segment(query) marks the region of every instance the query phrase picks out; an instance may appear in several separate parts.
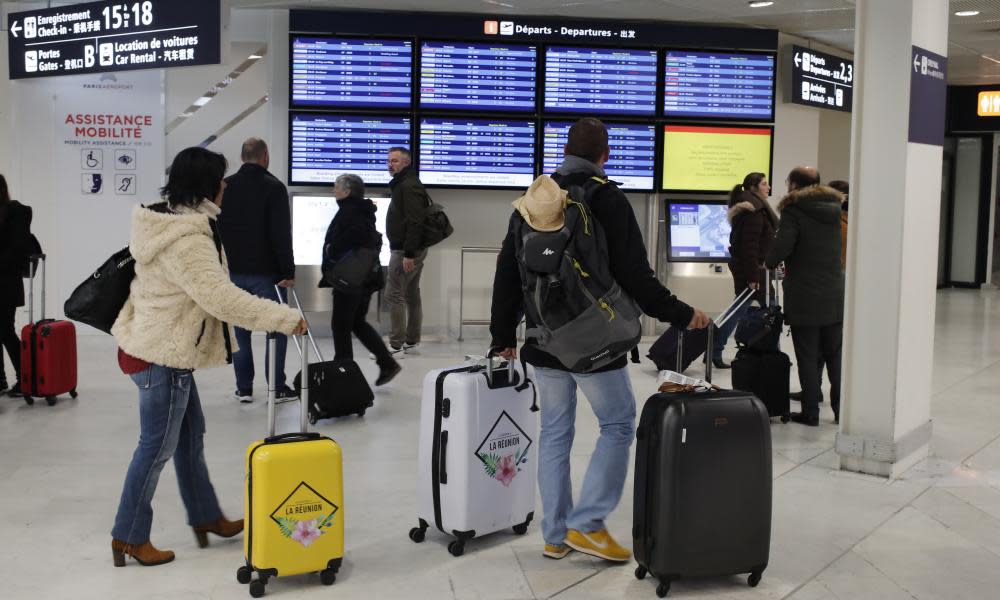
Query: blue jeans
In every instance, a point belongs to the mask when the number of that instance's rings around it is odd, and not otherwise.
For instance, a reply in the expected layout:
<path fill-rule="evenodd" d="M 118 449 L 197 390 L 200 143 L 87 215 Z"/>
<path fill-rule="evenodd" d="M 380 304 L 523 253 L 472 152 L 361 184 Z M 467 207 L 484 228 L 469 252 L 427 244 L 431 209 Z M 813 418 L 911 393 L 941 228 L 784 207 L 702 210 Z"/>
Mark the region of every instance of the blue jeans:
<path fill-rule="evenodd" d="M 538 477 L 544 515 L 542 522 L 543 537 L 548 544 L 564 544 L 567 528 L 589 533 L 604 528 L 604 521 L 620 502 L 629 466 L 630 447 L 634 438 L 636 409 L 634 395 L 626 368 L 601 373 L 579 374 L 544 368 L 535 368 L 541 411 L 541 426 Z M 577 387 L 584 393 L 599 421 L 600 435 L 586 472 L 578 503 L 574 506 L 570 468 L 570 457 L 575 431 Z"/>
<path fill-rule="evenodd" d="M 233 362 L 235 373 L 237 390 L 252 390 L 255 373 L 250 331 L 234 326 L 235 336 L 239 350 L 233 354 Z M 277 280 L 274 276 L 264 275 L 238 274 L 230 274 L 231 281 L 237 286 L 251 294 L 274 301 L 279 302 L 274 286 Z M 278 334 L 277 339 L 277 351 L 275 368 L 277 373 L 276 385 L 275 389 L 280 390 L 287 389 L 285 373 L 285 360 L 287 345 L 287 336 Z M 269 362 L 269 347 L 265 346 L 265 378 L 269 383 L 270 379 L 267 369 Z M 282 301 L 286 296 L 286 292 L 282 289 Z"/>
<path fill-rule="evenodd" d="M 739 308 L 727 322 L 715 332 L 713 340 L 713 348 L 712 359 L 722 359 L 723 352 L 731 336 L 735 331 L 739 323 L 745 316 L 753 302 L 749 301 Z"/>
<path fill-rule="evenodd" d="M 182 499 L 186 507 L 189 525 L 196 526 L 213 522 L 223 515 L 209 477 L 204 455 L 205 420 L 192 371 L 152 365 L 145 370 L 130 376 L 139 391 L 140 438 L 127 472 L 112 535 L 116 539 L 129 544 L 141 544 L 149 540 L 153 514 L 151 503 L 161 471 L 168 460 L 173 457 Z"/>

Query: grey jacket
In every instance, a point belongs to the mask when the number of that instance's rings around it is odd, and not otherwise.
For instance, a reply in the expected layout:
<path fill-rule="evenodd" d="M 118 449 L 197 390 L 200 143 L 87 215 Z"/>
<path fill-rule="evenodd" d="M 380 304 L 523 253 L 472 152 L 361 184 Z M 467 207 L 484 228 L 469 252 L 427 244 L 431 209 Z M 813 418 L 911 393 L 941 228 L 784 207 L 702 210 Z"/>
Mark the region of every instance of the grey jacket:
<path fill-rule="evenodd" d="M 842 322 L 845 279 L 840 261 L 842 241 L 840 228 L 842 193 L 825 186 L 811 186 L 788 194 L 779 204 L 781 217 L 774 242 L 765 259 L 768 268 L 774 268 L 784 260 L 786 268 L 783 307 L 787 324 L 794 326 L 823 326 Z"/>

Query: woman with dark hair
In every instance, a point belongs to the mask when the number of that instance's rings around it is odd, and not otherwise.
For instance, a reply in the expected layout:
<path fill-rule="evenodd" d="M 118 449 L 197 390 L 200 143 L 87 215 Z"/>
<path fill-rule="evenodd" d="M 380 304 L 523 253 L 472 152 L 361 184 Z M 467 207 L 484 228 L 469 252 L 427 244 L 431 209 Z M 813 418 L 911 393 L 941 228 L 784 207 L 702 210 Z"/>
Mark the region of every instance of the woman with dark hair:
<path fill-rule="evenodd" d="M 174 160 L 162 194 L 167 202 L 134 209 L 130 247 L 135 260 L 135 275 L 129 297 L 111 331 L 119 345 L 119 365 L 139 389 L 140 438 L 127 473 L 112 533 L 114 566 L 124 566 L 127 554 L 146 567 L 173 561 L 174 553 L 156 549 L 149 540 L 153 514 L 151 503 L 162 467 L 172 456 L 182 497 L 199 546 L 208 546 L 208 533 L 230 538 L 243 530 L 243 521 L 228 521 L 222 513 L 208 474 L 204 453 L 205 420 L 193 374 L 194 370 L 224 365 L 231 361 L 230 322 L 247 329 L 294 334 L 304 333 L 307 327 L 297 311 L 243 291 L 230 282 L 216 224 L 224 188 L 225 158 L 220 154 L 196 147 L 181 151 Z"/>
<path fill-rule="evenodd" d="M 739 294 L 749 287 L 757 291 L 753 298 L 763 305 L 767 291 L 767 280 L 763 260 L 773 241 L 778 221 L 777 216 L 767 201 L 771 189 L 764 173 L 752 172 L 746 176 L 742 184 L 736 185 L 730 192 L 728 218 L 732 227 L 730 238 L 730 270 L 733 278 L 735 293 Z M 731 366 L 723 361 L 723 351 L 730 336 L 748 307 L 749 302 L 722 326 L 714 340 L 713 363 L 716 368 L 725 369 Z"/>
<path fill-rule="evenodd" d="M 0 393 L 8 389 L 8 383 L 3 365 L 2 349 L 6 350 L 14 371 L 13 384 L 10 389 L 10 396 L 20 396 L 20 342 L 15 327 L 15 317 L 16 309 L 24 305 L 25 301 L 22 274 L 27 263 L 30 246 L 30 225 L 32 218 L 31 208 L 11 199 L 6 179 L 0 174 L 0 348 Z"/>

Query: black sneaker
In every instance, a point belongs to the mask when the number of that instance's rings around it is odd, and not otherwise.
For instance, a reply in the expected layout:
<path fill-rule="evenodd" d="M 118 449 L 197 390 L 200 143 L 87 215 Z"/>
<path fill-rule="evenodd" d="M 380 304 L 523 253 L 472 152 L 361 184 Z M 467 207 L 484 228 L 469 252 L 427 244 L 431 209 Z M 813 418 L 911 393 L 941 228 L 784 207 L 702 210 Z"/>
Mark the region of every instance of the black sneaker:
<path fill-rule="evenodd" d="M 276 401 L 299 399 L 299 394 L 295 390 L 286 387 L 286 388 L 276 391 Z"/>
<path fill-rule="evenodd" d="M 714 368 L 722 370 L 731 369 L 731 364 L 725 363 L 722 358 L 715 358 L 711 360 Z"/>
<path fill-rule="evenodd" d="M 818 416 L 813 416 L 811 417 L 800 412 L 790 414 L 790 421 L 812 427 L 817 427 L 819 424 L 819 420 Z"/>
<path fill-rule="evenodd" d="M 253 394 L 252 389 L 237 389 L 233 396 L 241 403 L 253 403 Z"/>
<path fill-rule="evenodd" d="M 398 362 L 392 361 L 394 362 L 390 365 L 380 368 L 380 372 L 375 384 L 377 386 L 381 386 L 387 384 L 401 372 L 402 368 Z"/>

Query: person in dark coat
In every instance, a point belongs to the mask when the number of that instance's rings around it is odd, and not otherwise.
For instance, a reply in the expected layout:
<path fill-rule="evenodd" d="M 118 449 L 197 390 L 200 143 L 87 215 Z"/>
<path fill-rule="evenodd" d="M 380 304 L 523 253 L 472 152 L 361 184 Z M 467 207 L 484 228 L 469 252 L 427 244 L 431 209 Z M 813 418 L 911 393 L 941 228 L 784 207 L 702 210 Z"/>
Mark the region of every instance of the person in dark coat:
<path fill-rule="evenodd" d="M 572 372 L 554 356 L 540 349 L 534 338 L 529 338 L 521 349 L 523 361 L 534 366 L 541 420 L 538 455 L 538 480 L 543 511 L 544 556 L 559 560 L 575 550 L 615 562 L 629 561 L 631 552 L 618 544 L 607 530 L 605 520 L 620 501 L 628 470 L 630 446 L 635 435 L 634 424 L 636 403 L 624 355 L 604 368 L 587 373 Z M 502 348 L 501 355 L 509 360 L 517 359 L 516 330 L 526 304 L 514 238 L 522 220 L 535 231 L 556 231 L 562 228 L 568 189 L 591 182 L 597 184 L 585 199 L 595 220 L 601 224 L 607 241 L 608 268 L 616 281 L 646 314 L 682 329 L 706 327 L 710 322 L 705 315 L 677 298 L 658 281 L 648 261 L 642 234 L 629 201 L 615 183 L 607 179 L 603 166 L 610 156 L 606 126 L 595 118 L 583 118 L 570 128 L 563 162 L 551 179 L 542 175 L 517 202 L 499 257 L 494 282 L 491 313 L 492 347 Z M 599 422 L 600 436 L 590 460 L 583 486 L 574 504 L 569 459 L 574 435 L 578 388 L 584 394 Z M 536 325 L 527 317 L 527 327 L 530 332 Z"/>
<path fill-rule="evenodd" d="M 24 306 L 25 301 L 22 275 L 26 267 L 30 247 L 30 226 L 32 218 L 31 208 L 11 199 L 6 179 L 0 174 L 0 345 L 6 350 L 14 371 L 13 385 L 9 394 L 15 396 L 20 394 L 20 343 L 15 327 L 15 314 L 18 307 Z M 0 393 L 8 389 L 8 383 L 3 366 L 2 352 L 0 352 Z"/>
<path fill-rule="evenodd" d="M 266 142 L 257 138 L 249 138 L 243 144 L 241 150 L 242 165 L 238 172 L 226 178 L 222 214 L 218 219 L 220 231 L 228 262 L 232 282 L 245 291 L 260 297 L 282 303 L 274 286 L 288 288 L 294 285 L 295 272 L 288 193 L 286 187 L 269 172 L 269 152 Z M 235 335 L 239 350 L 232 356 L 237 389 L 234 395 L 242 403 L 252 402 L 255 371 L 250 331 L 236 326 Z M 297 395 L 286 383 L 285 368 L 287 336 L 278 334 L 275 364 L 276 378 L 275 387 L 278 399 L 293 398 Z M 269 365 L 270 345 L 266 345 L 264 365 Z"/>
<path fill-rule="evenodd" d="M 385 295 L 390 314 L 390 328 L 389 339 L 393 355 L 414 351 L 420 343 L 423 314 L 420 289 L 420 278 L 428 252 L 423 241 L 423 226 L 431 200 L 411 163 L 411 153 L 407 148 L 394 147 L 389 150 L 388 161 L 389 170 L 393 177 L 390 183 L 391 199 L 386 218 L 386 236 L 390 244 L 391 253 Z"/>
<path fill-rule="evenodd" d="M 753 299 L 764 306 L 767 289 L 766 272 L 763 265 L 764 257 L 771 248 L 778 220 L 777 216 L 767 202 L 771 188 L 764 173 L 754 172 L 746 176 L 743 183 L 734 187 L 730 194 L 727 217 L 732 227 L 730 238 L 730 257 L 729 267 L 733 278 L 735 294 L 739 295 L 748 287 L 758 290 Z M 725 369 L 731 366 L 723 361 L 722 355 L 729 338 L 750 306 L 749 301 L 720 328 L 714 340 L 713 363 L 716 368 Z"/>
<path fill-rule="evenodd" d="M 364 182 L 358 175 L 345 174 L 338 177 L 335 183 L 334 192 L 338 205 L 338 211 L 328 227 L 324 245 L 324 259 L 334 263 L 356 248 L 379 249 L 382 235 L 376 230 L 375 221 L 376 205 L 370 200 L 365 198 Z M 380 370 L 375 386 L 387 385 L 401 370 L 401 366 L 393 357 L 379 334 L 366 320 L 375 281 L 372 287 L 359 295 L 334 290 L 331 326 L 335 350 L 335 360 L 353 360 L 352 332 L 375 357 Z"/>
<path fill-rule="evenodd" d="M 765 264 L 772 270 L 784 261 L 785 271 L 783 307 L 786 322 L 790 325 L 803 395 L 801 412 L 792 414 L 792 421 L 812 426 L 818 425 L 819 406 L 822 396 L 820 385 L 822 365 L 826 365 L 831 387 L 830 401 L 837 423 L 839 416 L 843 307 L 845 283 L 841 262 L 841 206 L 844 196 L 835 189 L 820 185 L 819 173 L 814 168 L 798 167 L 788 177 L 789 194 L 778 204 L 781 217 L 774 244 L 765 259 Z"/>

